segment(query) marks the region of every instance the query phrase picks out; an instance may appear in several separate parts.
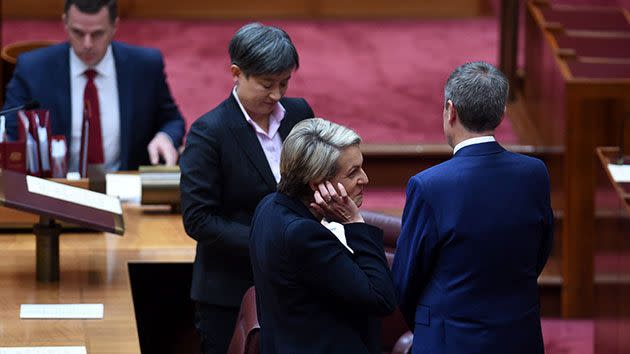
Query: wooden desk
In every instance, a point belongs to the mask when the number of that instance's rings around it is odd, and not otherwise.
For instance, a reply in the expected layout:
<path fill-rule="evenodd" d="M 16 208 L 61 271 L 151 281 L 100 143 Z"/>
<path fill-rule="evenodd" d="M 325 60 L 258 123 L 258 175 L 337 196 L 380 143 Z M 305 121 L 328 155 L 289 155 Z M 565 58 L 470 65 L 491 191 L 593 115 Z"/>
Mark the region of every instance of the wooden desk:
<path fill-rule="evenodd" d="M 38 283 L 35 279 L 35 237 L 31 234 L 0 234 L 0 329 L 0 346 L 85 345 L 89 354 L 106 353 L 140 353 L 140 350 L 128 273 L 128 262 L 192 262 L 195 254 L 195 242 L 187 236 L 183 228 L 181 215 L 159 213 L 159 208 L 148 209 L 132 206 L 125 206 L 126 231 L 124 237 L 107 233 L 63 233 L 60 238 L 60 253 L 61 271 L 59 283 L 47 284 Z M 104 303 L 104 318 L 100 320 L 23 320 L 19 318 L 20 305 L 26 303 Z"/>
<path fill-rule="evenodd" d="M 630 23 L 627 10 L 619 8 L 608 8 L 544 5 L 545 1 L 529 1 L 527 5 L 526 27 L 525 80 L 524 98 L 527 112 L 546 146 L 560 146 L 564 147 L 563 190 L 562 211 L 564 215 L 562 262 L 563 283 L 562 298 L 562 315 L 568 317 L 588 317 L 593 314 L 594 296 L 594 275 L 593 252 L 596 233 L 595 224 L 595 189 L 598 170 L 594 153 L 597 146 L 618 144 L 621 121 L 630 108 L 630 60 L 625 56 L 618 57 L 617 53 L 626 51 L 630 46 Z M 626 146 L 630 146 L 630 136 L 626 136 Z M 611 51 L 609 45 L 614 45 L 617 51 Z"/>

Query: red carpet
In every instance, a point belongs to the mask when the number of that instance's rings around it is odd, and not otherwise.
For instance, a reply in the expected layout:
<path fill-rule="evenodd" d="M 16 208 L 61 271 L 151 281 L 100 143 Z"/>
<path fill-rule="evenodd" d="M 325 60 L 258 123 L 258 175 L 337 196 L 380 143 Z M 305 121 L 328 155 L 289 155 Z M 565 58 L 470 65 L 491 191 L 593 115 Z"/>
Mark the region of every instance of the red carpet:
<path fill-rule="evenodd" d="M 441 119 L 443 103 L 443 85 L 449 73 L 458 65 L 468 61 L 483 60 L 496 64 L 498 23 L 493 17 L 483 19 L 418 21 L 343 21 L 327 22 L 305 21 L 271 21 L 266 23 L 283 27 L 292 37 L 301 56 L 301 68 L 292 78 L 288 96 L 304 96 L 312 104 L 316 115 L 353 127 L 367 142 L 416 143 L 444 143 Z M 227 42 L 244 21 L 156 21 L 123 19 L 116 37 L 120 41 L 159 48 L 165 55 L 167 72 L 172 91 L 189 125 L 200 115 L 212 108 L 227 96 L 231 87 Z M 4 22 L 4 44 L 27 39 L 47 39 L 64 40 L 62 24 L 57 21 L 13 21 Z M 499 141 L 512 144 L 518 143 L 509 123 L 505 120 L 498 130 Z"/>
<path fill-rule="evenodd" d="M 542 321 L 543 337 L 545 345 L 545 354 L 594 354 L 594 322 L 590 320 L 573 320 L 547 319 Z"/>

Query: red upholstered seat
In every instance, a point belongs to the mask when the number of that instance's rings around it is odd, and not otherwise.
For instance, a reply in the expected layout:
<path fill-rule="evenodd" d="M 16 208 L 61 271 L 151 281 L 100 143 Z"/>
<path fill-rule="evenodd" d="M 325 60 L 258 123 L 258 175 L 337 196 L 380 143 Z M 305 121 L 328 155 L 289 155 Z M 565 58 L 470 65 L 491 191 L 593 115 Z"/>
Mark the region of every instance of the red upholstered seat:
<path fill-rule="evenodd" d="M 260 342 L 259 344 L 260 327 L 258 322 L 257 313 L 255 292 L 255 288 L 251 286 L 244 295 L 231 342 L 228 350 L 228 354 L 256 354 L 260 353 Z"/>
<path fill-rule="evenodd" d="M 397 240 L 401 229 L 401 221 L 400 217 L 391 216 L 376 212 L 370 211 L 360 211 L 366 223 L 379 227 L 384 231 L 384 247 L 388 262 L 391 268 L 395 252 Z M 400 342 L 399 348 L 406 348 L 402 343 L 406 341 L 402 337 L 408 331 L 408 327 L 405 322 L 398 308 L 394 312 L 394 313 L 382 319 L 381 334 L 381 343 L 384 352 L 389 352 L 396 353 L 400 352 L 404 353 L 408 352 L 411 345 L 411 340 L 406 340 L 410 343 L 406 351 L 397 351 L 396 346 Z"/>
<path fill-rule="evenodd" d="M 401 218 L 376 212 L 363 210 L 361 213 L 366 223 L 376 226 L 382 229 L 384 233 L 384 248 L 387 253 L 391 253 L 392 257 L 395 251 L 398 237 L 400 233 L 401 225 Z"/>

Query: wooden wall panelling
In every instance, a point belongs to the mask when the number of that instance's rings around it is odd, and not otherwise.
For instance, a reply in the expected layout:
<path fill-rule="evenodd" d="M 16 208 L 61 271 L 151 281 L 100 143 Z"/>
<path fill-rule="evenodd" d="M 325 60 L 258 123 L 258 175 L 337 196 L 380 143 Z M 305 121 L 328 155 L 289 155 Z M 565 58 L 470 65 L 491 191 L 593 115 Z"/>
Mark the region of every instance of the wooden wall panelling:
<path fill-rule="evenodd" d="M 15 18 L 60 18 L 63 11 L 64 0 L 1 0 L 2 12 L 4 19 Z"/>
<path fill-rule="evenodd" d="M 371 18 L 394 17 L 413 18 L 432 17 L 436 18 L 457 17 L 472 17 L 485 15 L 489 15 L 489 9 L 486 2 L 482 0 L 473 1 L 467 0 L 436 1 L 428 0 L 399 0 L 395 1 L 379 0 L 366 0 L 358 2 L 354 0 L 319 0 L 319 12 L 322 17 L 364 17 Z"/>
<path fill-rule="evenodd" d="M 300 18 L 307 17 L 312 10 L 310 2 L 306 0 L 274 0 L 262 1 L 240 0 L 220 1 L 180 0 L 175 2 L 168 0 L 131 0 L 125 15 L 129 17 L 150 18 L 193 19 L 250 19 L 275 17 L 284 18 Z"/>
<path fill-rule="evenodd" d="M 312 19 L 331 18 L 434 18 L 483 16 L 491 14 L 491 7 L 488 0 L 457 0 L 447 1 L 419 0 L 400 0 L 396 1 L 376 0 L 353 1 L 349 0 L 269 0 L 264 2 L 252 0 L 233 0 L 229 1 L 213 0 L 180 0 L 176 2 L 165 0 L 119 0 L 119 13 L 123 17 L 182 19 L 252 19 L 275 18 L 308 18 Z M 5 18 L 58 18 L 62 12 L 64 0 L 4 0 L 2 4 Z"/>
<path fill-rule="evenodd" d="M 5 0 L 0 1 L 2 8 L 2 15 L 4 19 L 60 19 L 63 11 L 65 0 Z M 118 10 L 120 15 L 125 17 L 134 0 L 118 0 Z"/>

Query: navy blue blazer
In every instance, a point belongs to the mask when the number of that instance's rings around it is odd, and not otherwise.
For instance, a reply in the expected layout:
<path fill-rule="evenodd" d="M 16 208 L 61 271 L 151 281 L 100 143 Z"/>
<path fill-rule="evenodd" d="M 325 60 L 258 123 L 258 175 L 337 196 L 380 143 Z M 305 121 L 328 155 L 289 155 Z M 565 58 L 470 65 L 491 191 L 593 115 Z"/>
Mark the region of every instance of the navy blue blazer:
<path fill-rule="evenodd" d="M 147 146 L 157 132 L 162 131 L 169 135 L 176 147 L 180 146 L 184 133 L 184 122 L 181 114 L 172 97 L 166 81 L 162 56 L 158 50 L 133 46 L 117 42 L 112 42 L 112 49 L 116 68 L 120 110 L 120 170 L 135 170 L 140 165 L 150 165 Z M 4 109 L 14 107 L 36 99 L 42 108 L 50 111 L 52 134 L 66 135 L 66 141 L 71 144 L 71 131 L 72 127 L 69 53 L 70 47 L 67 42 L 24 53 L 19 56 L 13 76 L 7 87 Z M 11 139 L 18 139 L 16 114 L 8 114 L 7 119 L 7 129 Z"/>
<path fill-rule="evenodd" d="M 191 296 L 193 300 L 208 304 L 238 307 L 246 290 L 253 285 L 253 281 L 248 247 L 251 220 L 256 207 L 263 197 L 275 191 L 277 184 L 254 129 L 247 122 L 234 96 L 230 96 L 211 111 L 198 118 L 191 127 L 186 142 L 186 147 L 180 159 L 181 178 L 180 185 L 183 222 L 187 234 L 197 241 L 196 254 L 193 269 Z M 304 119 L 313 118 L 313 111 L 305 100 L 300 98 L 284 98 L 280 101 L 286 111 L 278 130 L 283 141 L 296 123 Z"/>
<path fill-rule="evenodd" d="M 274 193 L 261 201 L 254 216 L 250 238 L 250 252 L 256 290 L 258 316 L 261 328 L 261 353 L 287 354 L 292 353 L 380 353 L 380 321 L 374 317 L 387 315 L 394 311 L 396 301 L 391 275 L 384 252 L 382 230 L 364 223 L 353 223 L 344 225 L 347 242 L 354 252 L 350 253 L 333 234 L 318 221 L 301 201 L 281 193 Z"/>
<path fill-rule="evenodd" d="M 419 173 L 410 179 L 407 189 L 407 199 L 403 215 L 401 232 L 393 265 L 394 280 L 401 310 L 414 334 L 413 353 L 420 354 L 475 354 L 535 354 L 544 352 L 541 330 L 537 278 L 545 265 L 551 249 L 553 234 L 553 216 L 550 204 L 550 185 L 546 167 L 540 160 L 506 151 L 496 141 L 464 147 L 450 160 Z"/>

